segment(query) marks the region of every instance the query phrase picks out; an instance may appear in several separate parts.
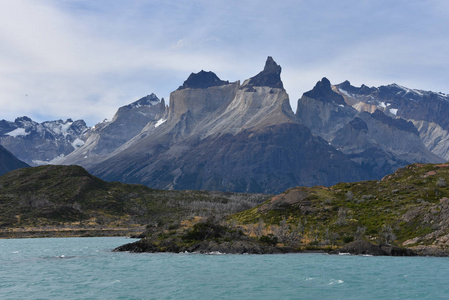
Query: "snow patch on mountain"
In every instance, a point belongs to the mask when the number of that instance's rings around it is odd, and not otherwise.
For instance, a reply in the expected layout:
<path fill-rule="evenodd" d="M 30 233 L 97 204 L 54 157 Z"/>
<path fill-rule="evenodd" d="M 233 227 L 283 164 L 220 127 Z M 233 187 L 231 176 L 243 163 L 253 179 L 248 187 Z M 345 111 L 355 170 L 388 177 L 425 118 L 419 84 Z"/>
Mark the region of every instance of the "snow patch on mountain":
<path fill-rule="evenodd" d="M 22 136 L 26 136 L 30 134 L 30 132 L 26 132 L 25 128 L 18 128 L 14 130 L 5 134 L 6 135 L 14 137 Z"/>
<path fill-rule="evenodd" d="M 47 130 L 55 134 L 56 135 L 62 135 L 65 139 L 69 134 L 69 130 L 70 130 L 73 123 L 74 122 L 70 119 L 69 119 L 65 121 L 65 122 L 61 120 L 55 121 L 44 122 L 43 125 Z"/>
<path fill-rule="evenodd" d="M 65 156 L 64 154 L 60 154 L 60 155 L 50 160 L 37 160 L 39 159 L 32 160 L 33 165 L 37 166 L 46 165 L 55 165 L 60 164 L 60 163 L 63 159 Z"/>
<path fill-rule="evenodd" d="M 155 127 L 156 128 L 158 127 L 167 121 L 167 119 L 160 119 L 156 122 Z"/>
<path fill-rule="evenodd" d="M 82 140 L 78 138 L 76 138 L 71 144 L 73 147 L 74 148 L 76 149 L 84 145 L 85 142 Z"/>
<path fill-rule="evenodd" d="M 348 97 L 352 97 L 352 95 L 346 91 L 340 88 L 338 90 L 346 96 Z"/>

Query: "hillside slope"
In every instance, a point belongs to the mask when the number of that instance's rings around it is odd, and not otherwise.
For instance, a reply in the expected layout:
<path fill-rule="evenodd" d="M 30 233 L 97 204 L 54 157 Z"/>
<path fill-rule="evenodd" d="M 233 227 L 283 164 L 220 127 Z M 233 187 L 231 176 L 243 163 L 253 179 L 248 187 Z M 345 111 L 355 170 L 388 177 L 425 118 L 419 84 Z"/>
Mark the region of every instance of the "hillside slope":
<path fill-rule="evenodd" d="M 7 236 L 7 232 L 11 231 L 11 235 L 18 230 L 23 232 L 37 230 L 36 228 L 51 227 L 55 230 L 74 231 L 87 228 L 101 229 L 140 227 L 148 225 L 167 224 L 193 216 L 212 215 L 218 216 L 247 209 L 267 199 L 268 195 L 256 194 L 243 194 L 212 192 L 182 191 L 168 191 L 156 190 L 140 185 L 131 185 L 115 182 L 109 183 L 91 175 L 81 167 L 75 166 L 53 166 L 49 165 L 12 171 L 0 177 L 0 235 Z"/>
<path fill-rule="evenodd" d="M 298 187 L 290 189 L 255 208 L 237 214 L 231 217 L 250 229 L 260 227 L 276 235 L 285 243 L 320 246 L 327 245 L 342 245 L 355 239 L 362 239 L 382 243 L 392 243 L 410 248 L 421 254 L 448 254 L 449 247 L 449 164 L 413 164 L 401 169 L 379 181 L 365 181 L 353 183 L 341 183 L 328 188 L 320 186 L 312 187 Z"/>
<path fill-rule="evenodd" d="M 29 167 L 30 166 L 20 160 L 2 146 L 0 146 L 0 175 L 2 175 L 13 170 Z"/>

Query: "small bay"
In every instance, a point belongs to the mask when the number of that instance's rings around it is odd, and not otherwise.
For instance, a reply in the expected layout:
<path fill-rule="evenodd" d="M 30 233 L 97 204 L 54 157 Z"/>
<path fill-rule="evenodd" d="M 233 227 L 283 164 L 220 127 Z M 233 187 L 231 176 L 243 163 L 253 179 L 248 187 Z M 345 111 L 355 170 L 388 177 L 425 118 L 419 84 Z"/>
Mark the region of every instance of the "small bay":
<path fill-rule="evenodd" d="M 0 241 L 0 299 L 381 299 L 448 299 L 449 258 L 419 257 L 389 257 L 335 256 L 323 254 L 247 255 L 212 255 L 190 254 L 138 254 L 112 251 L 115 247 L 135 240 L 124 238 L 97 238 L 10 239 Z"/>

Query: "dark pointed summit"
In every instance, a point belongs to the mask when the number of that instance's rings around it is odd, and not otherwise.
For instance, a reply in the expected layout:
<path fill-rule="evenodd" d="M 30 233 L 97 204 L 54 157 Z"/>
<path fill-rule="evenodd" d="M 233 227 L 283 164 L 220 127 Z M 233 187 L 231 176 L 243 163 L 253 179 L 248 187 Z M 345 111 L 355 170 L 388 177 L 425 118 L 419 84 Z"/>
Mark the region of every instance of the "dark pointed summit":
<path fill-rule="evenodd" d="M 265 86 L 275 88 L 279 88 L 283 89 L 283 84 L 280 77 L 281 71 L 281 67 L 275 62 L 270 55 L 267 59 L 264 70 L 249 80 L 248 85 L 255 86 Z"/>
<path fill-rule="evenodd" d="M 198 89 L 205 89 L 210 87 L 224 85 L 229 83 L 229 81 L 223 81 L 214 73 L 210 71 L 208 72 L 201 70 L 200 72 L 196 73 L 192 73 L 184 83 L 177 89 L 179 90 L 187 88 Z"/>
<path fill-rule="evenodd" d="M 142 106 L 150 106 L 155 104 L 160 103 L 160 101 L 158 97 L 153 93 L 150 95 L 148 95 L 130 104 L 125 106 L 127 108 L 138 108 Z"/>
<path fill-rule="evenodd" d="M 351 85 L 351 83 L 347 80 L 335 86 L 339 87 L 338 88 L 343 90 L 352 94 L 355 94 L 368 95 L 375 91 L 375 89 L 369 87 L 363 84 L 362 84 L 360 88 L 355 87 Z"/>
<path fill-rule="evenodd" d="M 319 81 L 311 91 L 304 93 L 304 96 L 325 102 L 333 102 L 337 104 L 345 105 L 345 102 L 343 97 L 337 93 L 332 90 L 330 81 L 326 78 L 325 77 L 320 81 Z"/>

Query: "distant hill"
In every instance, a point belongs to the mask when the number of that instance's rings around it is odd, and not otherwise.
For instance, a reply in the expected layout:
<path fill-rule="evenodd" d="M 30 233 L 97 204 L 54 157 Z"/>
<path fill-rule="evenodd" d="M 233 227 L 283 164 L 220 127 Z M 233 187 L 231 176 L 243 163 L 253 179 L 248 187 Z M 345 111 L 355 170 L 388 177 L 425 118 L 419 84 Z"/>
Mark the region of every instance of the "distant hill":
<path fill-rule="evenodd" d="M 21 161 L 10 152 L 4 148 L 5 147 L 0 146 L 0 175 L 2 175 L 13 170 L 29 167 L 25 162 Z"/>
<path fill-rule="evenodd" d="M 427 255 L 447 255 L 449 251 L 449 164 L 413 164 L 401 169 L 379 181 L 366 181 L 351 183 L 341 183 L 328 188 L 323 186 L 309 187 L 298 187 L 290 189 L 259 206 L 232 216 L 231 217 L 252 230 L 258 226 L 271 233 L 284 243 L 322 247 L 342 245 L 357 239 L 371 241 L 377 243 L 390 243 L 410 248 L 419 253 Z"/>
<path fill-rule="evenodd" d="M 150 224 L 161 226 L 193 216 L 212 215 L 218 216 L 247 209 L 267 199 L 268 195 L 186 191 L 165 191 L 151 189 L 142 185 L 132 185 L 115 182 L 109 183 L 91 175 L 81 167 L 75 166 L 54 166 L 50 165 L 23 169 L 10 172 L 0 177 L 0 236 L 21 236 L 26 236 L 29 231 L 48 231 L 47 235 L 51 235 L 58 231 L 63 231 L 68 235 L 76 235 L 76 231 L 91 229 L 98 230 L 94 235 L 98 235 L 104 230 L 139 227 L 142 232 L 142 227 Z"/>

